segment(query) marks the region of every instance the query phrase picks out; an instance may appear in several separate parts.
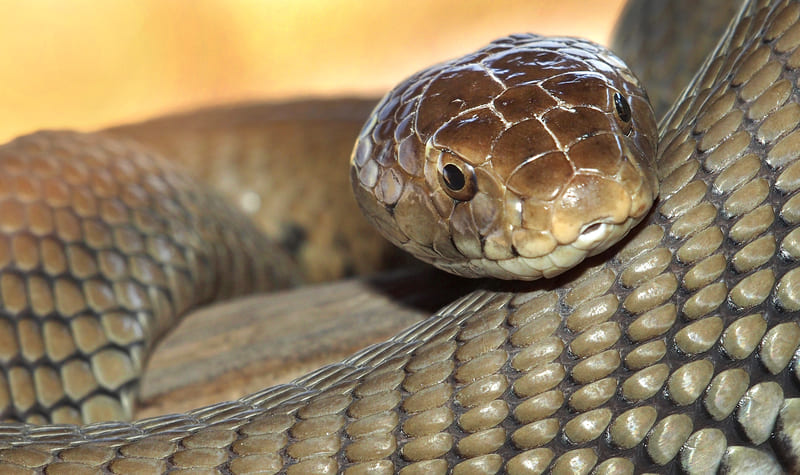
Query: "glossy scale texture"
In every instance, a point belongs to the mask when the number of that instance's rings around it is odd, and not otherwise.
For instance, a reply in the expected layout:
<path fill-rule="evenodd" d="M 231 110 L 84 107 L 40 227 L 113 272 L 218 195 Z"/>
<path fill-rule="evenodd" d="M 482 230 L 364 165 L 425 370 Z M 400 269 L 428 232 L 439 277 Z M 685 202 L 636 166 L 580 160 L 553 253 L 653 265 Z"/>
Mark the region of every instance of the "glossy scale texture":
<path fill-rule="evenodd" d="M 529 280 L 557 275 L 614 244 L 645 216 L 658 192 L 655 170 L 656 128 L 651 108 L 637 80 L 621 61 L 599 45 L 576 39 L 518 35 L 496 41 L 471 55 L 431 67 L 410 77 L 385 96 L 362 131 L 351 161 L 351 181 L 361 209 L 390 241 L 424 261 L 461 276 Z M 467 179 L 466 190 L 454 193 L 443 178 L 446 168 L 455 167 Z"/>
<path fill-rule="evenodd" d="M 299 379 L 237 400 L 181 414 L 135 422 L 72 426 L 0 425 L 0 470 L 10 473 L 133 473 L 193 470 L 203 473 L 501 473 L 688 473 L 799 472 L 800 378 L 796 357 L 800 343 L 800 265 L 800 131 L 800 110 L 795 93 L 800 65 L 800 3 L 767 0 L 750 2 L 706 66 L 663 123 L 658 163 L 661 198 L 657 207 L 619 250 L 563 276 L 556 290 L 544 288 L 538 283 L 490 286 L 467 295 L 390 340 Z"/>

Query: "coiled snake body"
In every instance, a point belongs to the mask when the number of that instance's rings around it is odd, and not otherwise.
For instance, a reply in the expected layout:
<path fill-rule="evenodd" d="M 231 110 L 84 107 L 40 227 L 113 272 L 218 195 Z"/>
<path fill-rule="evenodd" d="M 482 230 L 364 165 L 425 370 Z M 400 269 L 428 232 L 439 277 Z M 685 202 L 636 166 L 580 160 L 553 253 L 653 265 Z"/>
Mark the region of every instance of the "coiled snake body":
<path fill-rule="evenodd" d="M 562 277 L 556 289 L 537 283 L 474 291 L 390 340 L 299 379 L 231 402 L 151 420 L 75 425 L 0 424 L 0 471 L 11 473 L 144 473 L 191 468 L 197 471 L 241 473 L 507 473 L 762 472 L 799 472 L 800 390 L 795 354 L 800 346 L 800 227 L 800 142 L 796 68 L 800 65 L 800 3 L 784 1 L 752 1 L 746 5 L 709 61 L 662 123 L 657 160 L 660 201 L 623 247 L 612 250 Z M 288 258 L 276 266 L 246 256 L 245 250 L 272 248 L 223 206 L 138 146 L 100 137 L 66 133 L 41 133 L 19 139 L 0 150 L 0 250 L 2 314 L 0 401 L 35 423 L 46 408 L 57 423 L 124 413 L 132 396 L 124 391 L 141 363 L 143 351 L 177 313 L 214 295 L 242 292 L 269 273 L 277 284 L 293 280 Z M 404 170 L 456 195 L 450 203 L 464 203 L 481 194 L 488 172 L 464 150 L 486 142 L 461 142 L 464 121 L 434 137 L 425 154 L 434 166 L 421 171 L 407 164 Z M 478 248 L 499 254 L 537 259 L 548 251 L 519 248 L 512 229 L 495 230 L 479 211 L 495 205 L 479 198 L 469 213 L 480 231 L 447 241 L 434 233 L 397 233 L 392 238 L 408 247 L 420 247 L 418 237 L 434 245 L 426 260 L 445 253 L 467 255 Z M 388 218 L 409 219 L 401 205 L 440 213 L 440 208 L 404 198 L 401 177 L 364 171 L 367 153 L 354 151 L 356 182 L 381 186 L 381 204 L 399 203 Z M 605 83 L 603 118 L 627 137 L 625 108 Z M 589 216 L 584 227 L 540 239 L 551 244 L 603 228 L 605 217 Z M 413 134 L 381 129 L 381 116 L 370 126 L 376 143 L 391 147 Z M 507 163 L 503 183 L 519 191 L 515 175 L 526 173 L 524 159 Z M 246 268 L 241 277 L 218 284 L 203 271 L 210 267 L 226 275 L 229 266 Z M 645 214 L 634 195 L 626 202 L 635 222 Z M 529 263 L 495 268 L 498 273 L 521 269 L 551 269 Z M 228 221 L 213 221 L 193 212 L 207 207 Z M 635 137 L 617 171 L 637 157 Z M 635 98 L 630 103 L 633 117 L 644 122 Z M 80 385 L 60 381 L 67 374 L 84 378 Z M 512 100 L 490 112 L 513 113 Z M 509 236 L 515 252 L 494 245 Z M 56 338 L 67 332 L 77 336 L 72 344 Z M 368 214 L 389 209 L 365 204 Z M 648 190 L 646 177 L 633 190 Z M 475 118 L 493 124 L 488 113 Z M 459 271 L 473 274 L 473 262 Z M 109 395 L 123 387 L 121 400 Z M 444 85 L 440 98 L 454 89 Z"/>

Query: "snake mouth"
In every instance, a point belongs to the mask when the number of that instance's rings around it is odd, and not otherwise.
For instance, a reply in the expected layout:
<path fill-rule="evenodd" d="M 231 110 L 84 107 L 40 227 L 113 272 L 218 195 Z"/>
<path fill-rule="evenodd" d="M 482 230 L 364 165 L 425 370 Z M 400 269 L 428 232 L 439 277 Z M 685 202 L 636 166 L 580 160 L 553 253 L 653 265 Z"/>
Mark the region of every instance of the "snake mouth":
<path fill-rule="evenodd" d="M 462 275 L 473 276 L 481 275 L 485 272 L 494 277 L 503 279 L 524 280 L 534 280 L 540 278 L 551 278 L 561 274 L 574 267 L 586 258 L 601 253 L 620 241 L 639 220 L 634 218 L 629 218 L 620 223 L 615 223 L 610 217 L 585 224 L 581 229 L 577 239 L 570 243 L 557 245 L 551 251 L 535 257 L 527 257 L 519 255 L 509 258 L 495 260 L 484 257 L 470 260 L 463 268 L 456 271 Z M 452 266 L 444 266 L 446 270 L 454 271 Z M 436 262 L 437 268 L 442 266 Z"/>

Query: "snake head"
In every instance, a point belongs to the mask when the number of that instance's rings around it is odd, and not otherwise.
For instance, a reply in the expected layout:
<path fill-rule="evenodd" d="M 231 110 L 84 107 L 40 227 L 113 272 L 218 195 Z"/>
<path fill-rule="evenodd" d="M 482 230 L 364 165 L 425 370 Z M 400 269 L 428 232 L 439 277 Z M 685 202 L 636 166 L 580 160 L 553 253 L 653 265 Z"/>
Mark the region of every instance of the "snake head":
<path fill-rule="evenodd" d="M 471 55 L 428 68 L 407 79 L 383 98 L 360 133 L 351 160 L 351 181 L 361 209 L 390 241 L 433 265 L 461 276 L 530 280 L 558 275 L 590 256 L 608 249 L 644 218 L 658 194 L 655 161 L 657 134 L 655 119 L 643 88 L 625 64 L 602 46 L 576 38 L 548 38 L 532 35 L 516 35 L 495 41 Z"/>

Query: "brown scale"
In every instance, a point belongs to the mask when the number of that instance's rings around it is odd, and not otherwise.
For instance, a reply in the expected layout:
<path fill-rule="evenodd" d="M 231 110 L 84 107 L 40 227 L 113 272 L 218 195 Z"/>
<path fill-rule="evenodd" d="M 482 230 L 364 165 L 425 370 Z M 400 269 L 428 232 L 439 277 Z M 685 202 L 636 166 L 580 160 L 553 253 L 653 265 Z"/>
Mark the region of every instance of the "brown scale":
<path fill-rule="evenodd" d="M 626 3 L 611 39 L 611 48 L 632 67 L 648 92 L 657 118 L 661 118 L 676 98 L 677 94 L 686 87 L 714 47 L 740 7 L 740 3 L 723 0 L 674 0 L 668 3 L 653 3 L 646 0 L 632 0 Z"/>
<path fill-rule="evenodd" d="M 570 38 L 544 38 L 531 35 L 519 35 L 494 42 L 473 55 L 435 66 L 408 79 L 388 94 L 376 108 L 376 116 L 363 129 L 353 157 L 353 185 L 363 211 L 391 241 L 425 261 L 460 275 L 530 280 L 558 275 L 587 256 L 601 252 L 645 216 L 657 191 L 653 169 L 655 121 L 636 78 L 610 53 L 598 46 Z M 588 242 L 581 235 L 603 223 L 603 236 Z"/>
<path fill-rule="evenodd" d="M 317 282 L 345 277 L 353 273 L 366 274 L 396 263 L 399 251 L 384 240 L 358 212 L 347 175 L 340 172 L 347 166 L 350 151 L 361 127 L 378 100 L 342 99 L 296 101 L 215 107 L 112 128 L 104 131 L 114 136 L 134 140 L 185 166 L 197 178 L 219 192 L 231 203 L 246 213 L 273 241 L 283 243 L 298 265 L 304 282 Z M 325 186 L 318 186 L 318 176 L 326 176 Z"/>
<path fill-rule="evenodd" d="M 38 422 L 76 423 L 131 418 L 132 400 L 147 355 L 157 338 L 174 325 L 178 317 L 194 307 L 217 298 L 287 285 L 297 278 L 293 262 L 277 247 L 260 235 L 251 224 L 214 195 L 203 191 L 172 165 L 133 144 L 66 132 L 43 132 L 18 139 L 0 149 L 0 171 L 3 193 L 0 197 L 0 285 L 2 341 L 0 353 L 0 418 Z M 225 219 L 211 219 L 198 212 L 209 209 Z M 264 257 L 246 258 L 258 248 L 266 251 Z M 215 282 L 214 275 L 231 275 L 231 280 Z M 240 274 L 232 275 L 232 269 L 242 269 Z M 274 256 L 278 265 L 269 261 Z"/>
<path fill-rule="evenodd" d="M 780 1 L 751 2 L 728 36 L 713 60 L 665 121 L 658 164 L 662 189 L 658 206 L 622 247 L 563 276 L 557 291 L 540 288 L 536 282 L 499 291 L 496 286 L 470 293 L 392 339 L 287 384 L 243 398 L 183 414 L 135 422 L 77 426 L 2 425 L 0 431 L 0 468 L 9 473 L 158 472 L 187 468 L 234 473 L 455 473 L 687 473 L 798 472 L 800 415 L 800 374 L 794 358 L 800 345 L 800 271 L 800 194 L 799 136 L 791 113 L 796 100 L 783 84 L 796 85 L 800 53 L 800 4 Z M 785 65 L 775 76 L 773 62 Z M 18 226 L 13 216 L 2 225 Z"/>

